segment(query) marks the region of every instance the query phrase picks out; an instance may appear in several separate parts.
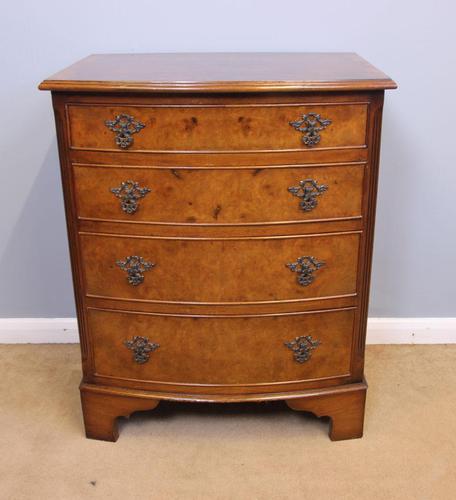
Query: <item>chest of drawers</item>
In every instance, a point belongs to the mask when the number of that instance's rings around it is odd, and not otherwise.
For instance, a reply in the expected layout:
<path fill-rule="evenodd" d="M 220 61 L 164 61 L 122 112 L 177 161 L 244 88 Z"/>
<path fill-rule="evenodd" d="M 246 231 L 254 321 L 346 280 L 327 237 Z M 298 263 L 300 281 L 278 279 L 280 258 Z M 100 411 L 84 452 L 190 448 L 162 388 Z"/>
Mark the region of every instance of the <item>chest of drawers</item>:
<path fill-rule="evenodd" d="M 226 402 L 284 400 L 293 409 L 331 417 L 330 437 L 335 440 L 362 436 L 366 387 L 363 368 L 383 97 L 385 89 L 396 87 L 393 81 L 354 54 L 147 54 L 90 56 L 43 82 L 39 88 L 52 91 L 56 123 L 81 345 L 83 376 L 80 388 L 86 433 L 89 438 L 117 440 L 116 417 L 154 408 L 162 400 L 200 402 Z"/>

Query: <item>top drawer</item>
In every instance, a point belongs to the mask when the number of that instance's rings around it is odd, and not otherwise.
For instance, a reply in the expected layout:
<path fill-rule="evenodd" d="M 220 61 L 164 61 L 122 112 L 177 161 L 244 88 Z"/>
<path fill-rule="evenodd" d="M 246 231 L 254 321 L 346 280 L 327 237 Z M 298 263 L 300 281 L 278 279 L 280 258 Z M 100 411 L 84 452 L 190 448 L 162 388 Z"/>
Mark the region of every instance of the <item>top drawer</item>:
<path fill-rule="evenodd" d="M 70 145 L 74 149 L 109 151 L 170 152 L 219 152 L 242 151 L 266 152 L 277 151 L 299 151 L 319 149 L 355 148 L 366 147 L 367 103 L 307 104 L 214 104 L 206 105 L 184 104 L 137 105 L 79 104 L 67 104 Z"/>

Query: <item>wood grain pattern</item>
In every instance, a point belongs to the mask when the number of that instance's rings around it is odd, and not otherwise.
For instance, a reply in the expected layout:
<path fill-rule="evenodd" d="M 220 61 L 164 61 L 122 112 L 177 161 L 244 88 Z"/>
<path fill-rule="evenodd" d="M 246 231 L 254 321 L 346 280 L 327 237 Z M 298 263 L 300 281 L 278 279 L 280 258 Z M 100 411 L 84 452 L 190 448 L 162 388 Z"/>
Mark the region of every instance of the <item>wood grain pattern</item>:
<path fill-rule="evenodd" d="M 91 92 L 202 92 L 206 93 L 223 92 L 272 92 L 358 90 L 380 90 L 390 88 L 396 88 L 396 84 L 387 76 L 356 54 L 352 53 L 185 53 L 181 54 L 105 54 L 91 55 L 43 81 L 40 85 L 40 90 Z"/>
<path fill-rule="evenodd" d="M 135 299 L 126 299 L 92 295 L 85 296 L 85 301 L 88 308 L 96 308 L 126 310 L 132 313 L 139 312 L 174 315 L 182 314 L 196 317 L 208 315 L 214 315 L 218 316 L 229 315 L 269 314 L 301 312 L 338 309 L 358 306 L 359 300 L 357 293 L 320 298 L 280 300 L 276 301 L 240 302 L 211 303 L 182 301 L 159 301 Z"/>
<path fill-rule="evenodd" d="M 361 163 L 353 165 L 324 166 L 285 168 L 245 168 L 219 169 L 154 168 L 150 167 L 130 168 L 88 164 L 74 164 L 73 171 L 79 218 L 132 222 L 171 222 L 189 224 L 248 224 L 254 222 L 267 222 L 349 218 L 361 216 L 364 171 L 365 165 Z M 151 192 L 137 202 L 138 210 L 130 214 L 122 210 L 120 202 L 110 190 L 129 180 L 138 182 L 140 186 L 149 188 Z M 300 207 L 300 199 L 288 192 L 288 187 L 299 186 L 300 180 L 314 180 L 320 186 L 327 186 L 327 191 L 316 197 L 317 206 L 307 212 Z"/>
<path fill-rule="evenodd" d="M 347 390 L 334 393 L 323 393 L 317 396 L 305 398 L 293 398 L 286 401 L 289 407 L 298 411 L 306 411 L 311 412 L 320 417 L 329 416 L 331 420 L 329 433 L 330 439 L 334 441 L 361 438 L 363 435 L 365 403 L 367 386 L 365 382 L 354 386 L 347 386 Z"/>
<path fill-rule="evenodd" d="M 192 239 L 140 237 L 94 234 L 80 234 L 81 247 L 81 260 L 84 270 L 87 294 L 121 298 L 165 301 L 212 302 L 250 302 L 313 298 L 347 294 L 356 292 L 357 263 L 360 233 L 342 233 L 333 235 L 230 239 Z M 141 256 L 147 261 L 156 264 L 154 268 L 144 273 L 144 282 L 135 287 L 128 283 L 126 273 L 117 266 L 116 262 L 128 256 Z M 297 274 L 286 266 L 302 256 L 312 256 L 326 265 L 314 272 L 314 281 L 307 286 L 301 286 L 297 280 Z"/>
<path fill-rule="evenodd" d="M 132 151 L 210 151 L 214 152 L 251 150 L 260 151 L 319 149 L 345 147 L 365 147 L 367 108 L 367 104 L 336 104 L 288 105 L 279 103 L 274 105 L 248 104 L 197 105 L 189 103 L 178 105 L 174 104 L 119 106 L 71 104 L 67 106 L 71 143 L 72 149 L 81 149 L 105 151 L 116 151 L 120 149 L 115 142 L 115 134 L 105 124 L 106 120 L 114 120 L 117 115 L 126 114 L 145 125 L 143 129 L 133 135 L 133 142 L 127 150 Z M 321 114 L 322 118 L 329 119 L 333 122 L 320 132 L 321 141 L 311 149 L 302 142 L 302 133 L 290 126 L 290 122 L 297 120 L 307 113 Z"/>
<path fill-rule="evenodd" d="M 83 390 L 81 386 L 81 398 L 86 436 L 87 438 L 108 441 L 117 441 L 119 435 L 117 424 L 117 418 L 123 416 L 128 418 L 130 414 L 136 411 L 153 410 L 159 403 L 159 399 L 152 399 L 136 398 L 110 394 L 97 393 Z"/>
<path fill-rule="evenodd" d="M 347 439 L 362 436 L 366 385 L 363 377 L 364 351 L 378 171 L 383 90 L 396 87 L 390 79 L 353 54 L 163 55 L 92 56 L 42 83 L 41 89 L 52 89 L 83 362 L 82 403 L 87 437 L 109 440 L 117 439 L 116 418 L 156 407 L 160 400 L 222 402 L 284 400 L 294 409 L 332 418 L 331 439 Z M 134 136 L 130 149 L 120 151 L 104 121 L 124 111 L 145 122 L 146 127 Z M 313 110 L 332 120 L 315 148 L 307 148 L 289 122 Z M 131 179 L 152 189 L 134 215 L 126 215 L 109 189 Z M 303 212 L 287 189 L 308 176 L 329 186 L 312 212 Z M 138 254 L 156 264 L 139 287 L 130 286 L 115 260 Z M 326 263 L 307 287 L 300 286 L 286 264 L 308 254 Z M 140 334 L 161 345 L 146 364 L 138 365 L 123 342 Z M 298 364 L 284 343 L 306 333 L 321 341 L 308 361 Z"/>
<path fill-rule="evenodd" d="M 137 314 L 134 318 L 131 314 L 94 310 L 89 312 L 89 326 L 93 334 L 92 342 L 96 375 L 139 380 L 184 384 L 235 385 L 263 384 L 349 375 L 354 311 L 350 310 L 323 313 L 249 317 L 179 317 Z M 293 352 L 283 344 L 302 335 L 310 335 L 321 342 L 307 362 L 299 363 L 293 358 Z M 135 362 L 131 351 L 123 343 L 136 335 L 143 336 L 160 346 L 143 365 Z"/>
<path fill-rule="evenodd" d="M 208 396 L 204 394 L 181 394 L 118 388 L 82 383 L 80 387 L 87 437 L 109 441 L 116 441 L 118 437 L 116 417 L 121 416 L 128 416 L 136 411 L 143 411 L 155 408 L 160 400 L 193 402 L 194 403 L 203 402 L 232 403 L 244 401 L 251 402 L 273 401 L 283 399 L 283 394 L 263 393 L 238 395 L 222 394 Z M 313 389 L 296 392 L 288 391 L 286 402 L 290 408 L 299 411 L 311 412 L 318 416 L 330 416 L 330 438 L 335 441 L 362 437 L 363 431 L 365 401 L 367 385 L 364 379 L 362 382 L 324 388 Z"/>
<path fill-rule="evenodd" d="M 333 163 L 367 162 L 368 156 L 368 150 L 367 146 L 362 148 L 338 148 L 334 149 L 312 148 L 291 151 L 277 150 L 267 152 L 255 151 L 206 152 L 196 151 L 177 152 L 173 151 L 151 152 L 129 151 L 96 151 L 69 149 L 67 153 L 72 162 L 84 164 L 108 164 L 121 166 L 124 168 L 142 166 L 168 167 L 175 168 L 179 166 L 184 167 L 210 168 L 217 167 L 241 168 L 245 166 L 263 168 L 270 166 L 291 165 L 317 165 Z M 63 96 L 57 94 L 53 96 L 57 101 L 64 100 Z"/>

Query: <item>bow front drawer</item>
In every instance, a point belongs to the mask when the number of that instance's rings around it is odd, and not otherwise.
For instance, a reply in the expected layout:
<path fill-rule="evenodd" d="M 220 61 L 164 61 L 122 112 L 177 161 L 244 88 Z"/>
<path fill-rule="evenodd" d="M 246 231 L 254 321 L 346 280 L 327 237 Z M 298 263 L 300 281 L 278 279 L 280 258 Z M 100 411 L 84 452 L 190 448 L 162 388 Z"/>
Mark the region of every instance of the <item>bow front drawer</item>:
<path fill-rule="evenodd" d="M 236 303 L 293 300 L 330 297 L 355 293 L 360 231 L 327 235 L 229 238 L 220 239 L 145 237 L 81 233 L 81 252 L 87 292 L 90 296 L 147 301 L 221 303 Z"/>
<path fill-rule="evenodd" d="M 133 105 L 117 106 L 90 104 L 68 104 L 66 109 L 69 126 L 70 146 L 75 149 L 108 151 L 169 152 L 274 151 L 278 150 L 293 151 L 333 148 L 364 147 L 366 143 L 367 103 L 348 103 L 320 104 L 283 104 L 161 105 Z"/>
<path fill-rule="evenodd" d="M 286 168 L 220 168 L 214 169 L 156 168 L 148 167 L 136 168 L 108 167 L 101 165 L 73 165 L 78 213 L 79 218 L 88 219 L 190 223 L 224 223 L 237 224 L 257 222 L 291 221 L 361 217 L 364 163 L 352 165 Z"/>
<path fill-rule="evenodd" d="M 331 417 L 331 439 L 357 438 L 362 435 L 366 386 L 363 371 L 384 89 L 396 87 L 393 81 L 354 53 L 239 54 L 147 54 L 90 56 L 44 81 L 39 88 L 52 90 L 78 317 L 83 370 L 81 397 L 87 437 L 116 441 L 116 417 L 154 408 L 161 400 L 222 402 L 284 400 L 291 408 Z"/>
<path fill-rule="evenodd" d="M 130 313 L 95 309 L 89 311 L 88 320 L 92 335 L 95 369 L 97 378 L 118 379 L 155 382 L 194 384 L 252 384 L 290 382 L 349 376 L 350 372 L 350 352 L 353 332 L 354 310 L 336 310 L 332 312 L 248 317 L 176 317 Z"/>

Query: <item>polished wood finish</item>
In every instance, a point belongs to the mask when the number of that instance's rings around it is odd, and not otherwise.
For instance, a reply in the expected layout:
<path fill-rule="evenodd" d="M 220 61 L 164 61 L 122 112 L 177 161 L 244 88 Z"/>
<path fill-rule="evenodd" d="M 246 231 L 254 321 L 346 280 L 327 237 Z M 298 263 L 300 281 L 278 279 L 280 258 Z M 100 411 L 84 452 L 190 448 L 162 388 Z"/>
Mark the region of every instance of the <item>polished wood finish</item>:
<path fill-rule="evenodd" d="M 307 299 L 344 295 L 356 292 L 357 263 L 361 232 L 349 232 L 326 235 L 284 236 L 232 238 L 177 238 L 149 237 L 80 233 L 81 248 L 81 261 L 84 269 L 86 293 L 91 296 L 157 301 L 179 302 L 230 303 Z M 144 282 L 134 287 L 128 282 L 126 273 L 115 263 L 131 255 L 139 256 L 156 265 L 144 274 Z M 307 286 L 298 284 L 297 275 L 285 266 L 302 256 L 313 256 L 325 265 L 312 273 L 315 280 Z"/>
<path fill-rule="evenodd" d="M 221 395 L 207 396 L 203 394 L 196 394 L 176 395 L 172 393 L 162 392 L 157 393 L 132 389 L 128 390 L 105 386 L 82 383 L 80 387 L 86 433 L 87 437 L 109 441 L 116 441 L 118 437 L 117 417 L 129 417 L 134 411 L 145 411 L 154 409 L 159 404 L 160 400 L 184 402 L 220 403 L 258 402 L 282 400 L 284 394 L 245 394 L 241 397 L 234 395 Z M 343 385 L 335 387 L 308 390 L 300 392 L 289 392 L 288 397 L 285 401 L 292 410 L 314 413 L 318 417 L 330 416 L 330 422 L 329 437 L 334 441 L 360 438 L 363 434 L 364 420 L 364 413 L 367 385 L 364 379 L 362 382 Z"/>
<path fill-rule="evenodd" d="M 383 90 L 396 84 L 354 54 L 160 55 L 92 56 L 42 83 L 40 89 L 52 89 L 81 343 L 83 374 L 81 394 L 87 437 L 114 441 L 117 437 L 116 417 L 154 408 L 160 400 L 221 402 L 283 400 L 292 408 L 332 418 L 331 439 L 347 439 L 362 436 L 366 387 L 363 373 L 365 336 L 377 182 Z M 120 149 L 105 122 L 124 112 L 145 123 L 127 149 Z M 289 123 L 306 113 L 317 113 L 331 121 L 312 148 Z M 132 213 L 126 213 L 111 190 L 130 180 L 150 189 Z M 327 186 L 311 209 L 305 211 L 289 189 L 305 179 Z M 144 281 L 134 287 L 116 262 L 130 256 L 141 256 L 156 266 L 144 272 Z M 325 265 L 313 271 L 314 280 L 303 287 L 287 264 L 310 255 Z M 318 342 L 308 359 L 300 362 L 286 344 L 305 335 Z M 136 357 L 126 343 L 137 335 L 156 345 L 146 358 Z"/>
<path fill-rule="evenodd" d="M 91 55 L 43 81 L 40 86 L 40 90 L 89 92 L 93 91 L 112 92 L 141 92 L 145 91 L 160 92 L 268 92 L 356 90 L 379 90 L 396 88 L 396 84 L 387 76 L 356 54 L 352 53 L 184 53 L 180 54 L 107 54 Z"/>
<path fill-rule="evenodd" d="M 185 224 L 239 224 L 340 219 L 362 217 L 362 198 L 365 163 L 359 163 L 324 166 L 313 165 L 262 167 L 228 167 L 208 168 L 156 167 L 150 166 L 132 167 L 98 164 L 82 164 L 76 163 L 72 165 L 79 218 L 87 220 L 137 222 L 167 222 Z M 122 210 L 120 202 L 114 203 L 111 188 L 116 188 L 129 179 L 135 181 L 142 187 L 146 187 L 152 191 L 138 201 L 138 208 L 133 214 Z M 299 186 L 300 180 L 312 179 L 320 186 L 326 186 L 329 196 L 323 193 L 318 198 L 316 207 L 305 212 L 300 206 L 300 200 L 288 191 L 288 187 Z"/>
<path fill-rule="evenodd" d="M 106 394 L 87 391 L 81 386 L 81 398 L 86 436 L 89 438 L 108 441 L 116 441 L 119 436 L 117 422 L 118 417 L 129 417 L 131 413 L 138 411 L 153 410 L 159 403 L 160 399 L 153 399 L 135 398 L 130 395 L 126 396 L 115 394 Z"/>
<path fill-rule="evenodd" d="M 193 151 L 223 152 L 230 151 L 250 151 L 303 150 L 307 148 L 302 141 L 302 134 L 291 127 L 290 121 L 298 120 L 307 113 L 317 113 L 333 122 L 321 133 L 321 140 L 314 148 L 366 147 L 367 103 L 321 104 L 317 103 L 306 106 L 300 103 L 268 103 L 260 101 L 256 103 L 220 104 L 166 104 L 143 106 L 120 106 L 73 104 L 68 104 L 66 108 L 68 118 L 70 142 L 70 148 L 98 151 L 114 151 L 118 149 L 115 142 L 115 135 L 105 124 L 105 120 L 112 120 L 123 114 L 131 116 L 144 125 L 143 129 L 134 134 L 129 151 L 162 151 L 166 152 Z"/>
<path fill-rule="evenodd" d="M 336 441 L 363 437 L 365 401 L 366 397 L 367 383 L 362 383 L 345 386 L 345 390 L 341 390 L 333 393 L 328 392 L 319 394 L 312 397 L 307 397 L 288 399 L 286 402 L 292 410 L 311 412 L 320 417 L 329 416 L 331 421 L 329 435 L 331 440 Z"/>
<path fill-rule="evenodd" d="M 159 314 L 135 313 L 93 309 L 89 311 L 88 323 L 93 335 L 92 342 L 95 374 L 97 378 L 115 379 L 120 386 L 124 380 L 136 380 L 142 387 L 155 382 L 194 385 L 257 385 L 259 390 L 264 386 L 286 382 L 326 379 L 350 376 L 350 358 L 354 321 L 354 307 L 330 312 L 282 313 L 265 315 L 216 317 L 174 316 Z M 321 344 L 312 351 L 312 363 L 300 363 L 294 361 L 293 352 L 284 344 L 300 336 L 304 330 Z M 132 352 L 123 344 L 136 335 L 140 335 L 161 346 L 150 355 L 150 361 L 142 364 L 132 362 Z"/>

